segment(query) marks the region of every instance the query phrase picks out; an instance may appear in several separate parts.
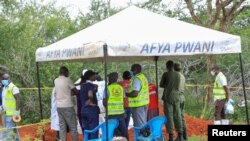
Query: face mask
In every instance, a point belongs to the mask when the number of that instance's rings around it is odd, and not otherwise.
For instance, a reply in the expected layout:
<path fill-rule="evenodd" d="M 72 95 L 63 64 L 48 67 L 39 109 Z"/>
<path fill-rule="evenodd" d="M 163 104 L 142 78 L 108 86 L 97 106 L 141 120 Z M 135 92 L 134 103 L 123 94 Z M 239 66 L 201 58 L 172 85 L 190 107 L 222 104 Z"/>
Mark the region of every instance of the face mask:
<path fill-rule="evenodd" d="M 130 72 L 130 76 L 133 77 L 134 75 L 132 71 L 128 71 Z"/>
<path fill-rule="evenodd" d="M 215 76 L 215 72 L 213 71 L 210 72 L 212 76 Z"/>
<path fill-rule="evenodd" d="M 8 86 L 9 85 L 9 81 L 7 80 L 2 80 L 3 87 L 4 86 Z"/>

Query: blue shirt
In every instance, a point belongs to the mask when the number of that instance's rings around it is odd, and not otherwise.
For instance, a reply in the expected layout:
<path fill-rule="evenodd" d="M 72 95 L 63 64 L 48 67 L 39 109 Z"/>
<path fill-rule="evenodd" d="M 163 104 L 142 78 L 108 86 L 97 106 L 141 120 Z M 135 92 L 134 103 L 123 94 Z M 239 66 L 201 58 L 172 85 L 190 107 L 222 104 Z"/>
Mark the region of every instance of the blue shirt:
<path fill-rule="evenodd" d="M 88 82 L 89 83 L 86 83 L 82 85 L 81 84 L 80 93 L 80 97 L 79 97 L 81 102 L 81 106 L 83 109 L 83 107 L 87 105 L 85 104 L 88 99 L 89 99 L 88 95 L 88 91 L 93 91 L 93 103 L 97 105 L 97 97 L 96 95 L 97 89 L 96 85 Z"/>

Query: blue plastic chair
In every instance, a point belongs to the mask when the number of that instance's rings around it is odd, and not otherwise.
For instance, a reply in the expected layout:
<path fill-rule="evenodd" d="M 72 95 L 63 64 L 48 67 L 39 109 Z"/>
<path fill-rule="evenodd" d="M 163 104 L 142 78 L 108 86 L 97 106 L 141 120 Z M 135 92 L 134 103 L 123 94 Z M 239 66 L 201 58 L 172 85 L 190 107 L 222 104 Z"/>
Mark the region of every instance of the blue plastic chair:
<path fill-rule="evenodd" d="M 141 141 L 141 140 L 145 141 L 149 140 L 147 141 L 158 141 L 158 139 L 162 139 L 160 140 L 164 141 L 164 138 L 162 132 L 162 126 L 167 122 L 167 118 L 164 116 L 159 116 L 155 117 L 140 127 L 134 127 L 134 141 L 140 140 Z M 147 127 L 151 128 L 150 129 L 150 135 L 147 137 L 145 137 L 139 134 L 141 129 L 142 130 L 146 128 Z"/>
<path fill-rule="evenodd" d="M 84 141 L 106 141 L 107 137 L 106 136 L 106 122 L 103 123 L 99 125 L 95 128 L 92 130 L 84 130 Z M 112 119 L 108 120 L 108 140 L 111 141 L 113 137 L 114 133 L 114 130 L 118 127 L 119 123 L 117 119 Z M 93 139 L 89 140 L 88 137 L 88 135 L 89 133 L 93 133 L 98 132 L 98 131 L 101 127 L 102 133 L 102 137 L 97 139 Z"/>

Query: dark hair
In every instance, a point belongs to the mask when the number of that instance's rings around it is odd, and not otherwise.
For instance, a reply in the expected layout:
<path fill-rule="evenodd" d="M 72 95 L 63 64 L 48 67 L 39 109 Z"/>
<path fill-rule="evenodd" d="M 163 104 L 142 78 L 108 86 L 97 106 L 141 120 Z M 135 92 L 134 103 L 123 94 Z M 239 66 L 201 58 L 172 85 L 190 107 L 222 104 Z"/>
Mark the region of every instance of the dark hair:
<path fill-rule="evenodd" d="M 169 70 L 173 69 L 174 65 L 174 62 L 171 60 L 170 60 L 166 62 L 166 66 L 168 70 Z"/>
<path fill-rule="evenodd" d="M 181 72 L 181 64 L 179 63 L 174 63 L 174 70 L 179 72 L 180 70 Z"/>
<path fill-rule="evenodd" d="M 135 70 L 136 68 L 137 72 L 141 72 L 142 67 L 141 66 L 140 64 L 134 64 L 131 66 L 131 70 Z"/>
<path fill-rule="evenodd" d="M 117 72 L 113 72 L 109 74 L 108 73 L 108 77 L 112 82 L 116 82 L 118 79 L 118 73 Z"/>
<path fill-rule="evenodd" d="M 86 80 L 85 76 L 81 76 L 81 80 L 79 84 L 85 83 L 87 79 Z"/>
<path fill-rule="evenodd" d="M 212 70 L 220 70 L 219 66 L 215 64 L 214 64 L 211 69 Z"/>
<path fill-rule="evenodd" d="M 60 68 L 59 74 L 60 73 L 61 74 L 65 74 L 69 72 L 67 67 L 63 66 L 61 67 Z"/>
<path fill-rule="evenodd" d="M 103 80 L 99 74 L 96 75 L 96 80 L 98 81 L 102 81 Z"/>
<path fill-rule="evenodd" d="M 124 71 L 123 74 L 123 76 L 122 76 L 124 80 L 128 80 L 131 79 L 131 75 L 129 71 Z"/>
<path fill-rule="evenodd" d="M 90 70 L 87 70 L 89 71 L 86 71 L 83 77 L 84 78 L 87 80 L 89 80 L 93 75 L 97 75 L 96 74 L 94 71 Z"/>

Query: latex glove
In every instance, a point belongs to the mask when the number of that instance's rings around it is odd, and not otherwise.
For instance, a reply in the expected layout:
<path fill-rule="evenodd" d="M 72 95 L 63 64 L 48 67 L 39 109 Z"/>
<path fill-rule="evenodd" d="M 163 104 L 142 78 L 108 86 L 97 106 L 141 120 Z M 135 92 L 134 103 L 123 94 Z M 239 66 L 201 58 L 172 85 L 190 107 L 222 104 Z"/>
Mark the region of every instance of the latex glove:
<path fill-rule="evenodd" d="M 12 118 L 13 122 L 20 122 L 21 121 L 20 110 L 16 111 L 15 111 Z"/>
<path fill-rule="evenodd" d="M 20 115 L 20 110 L 16 110 L 18 111 L 15 111 L 13 116 L 15 117 L 19 117 Z"/>

